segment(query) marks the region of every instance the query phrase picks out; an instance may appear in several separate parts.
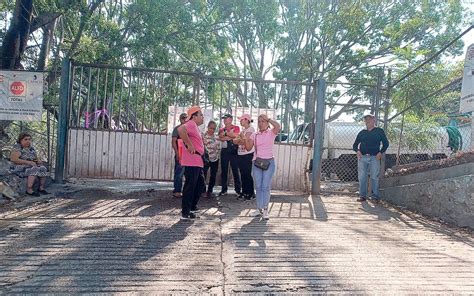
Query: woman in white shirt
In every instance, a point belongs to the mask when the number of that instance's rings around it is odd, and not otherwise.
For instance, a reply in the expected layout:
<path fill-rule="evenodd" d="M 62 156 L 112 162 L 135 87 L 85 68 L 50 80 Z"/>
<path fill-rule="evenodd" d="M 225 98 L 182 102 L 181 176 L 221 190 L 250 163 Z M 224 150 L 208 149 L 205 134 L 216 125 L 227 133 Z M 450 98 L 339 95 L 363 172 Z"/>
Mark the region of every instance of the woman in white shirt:
<path fill-rule="evenodd" d="M 254 132 L 255 134 L 255 129 L 250 125 L 253 121 L 249 114 L 245 114 L 239 117 L 240 123 L 243 128 L 241 132 L 238 137 L 234 139 L 234 143 L 239 145 L 238 150 L 238 165 L 240 173 L 242 186 L 242 194 L 237 198 L 242 199 L 250 200 L 255 199 L 254 184 L 252 176 L 252 161 L 254 154 L 254 149 L 247 151 L 245 147 L 243 139 L 250 137 Z"/>

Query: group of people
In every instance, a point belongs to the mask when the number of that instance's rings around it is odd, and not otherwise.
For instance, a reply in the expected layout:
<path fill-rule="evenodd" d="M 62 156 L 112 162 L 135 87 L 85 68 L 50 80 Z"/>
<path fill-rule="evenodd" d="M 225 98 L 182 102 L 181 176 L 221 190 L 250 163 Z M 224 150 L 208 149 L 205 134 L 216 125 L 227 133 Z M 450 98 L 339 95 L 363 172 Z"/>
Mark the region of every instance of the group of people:
<path fill-rule="evenodd" d="M 257 132 L 251 125 L 253 121 L 250 115 L 245 114 L 238 118 L 243 129 L 233 124 L 233 115 L 225 114 L 222 118 L 224 125 L 216 135 L 217 123 L 213 121 L 209 122 L 206 130 L 202 135 L 198 127 L 205 121 L 200 107 L 194 105 L 187 112 L 180 115 L 180 125 L 173 130 L 172 137 L 172 144 L 175 155 L 174 197 L 182 197 L 182 219 L 196 219 L 197 204 L 201 195 L 212 197 L 219 165 L 221 163 L 221 181 L 222 189 L 217 196 L 226 196 L 228 189 L 228 177 L 229 163 L 232 170 L 235 191 L 239 199 L 251 200 L 257 198 L 257 209 L 254 214 L 268 220 L 268 206 L 270 199 L 270 190 L 272 177 L 275 171 L 275 162 L 273 158 L 273 147 L 276 136 L 280 130 L 280 124 L 263 113 L 258 118 L 258 128 Z M 204 184 L 209 170 L 210 174 L 208 185 Z M 181 191 L 183 174 L 185 179 L 184 186 Z"/>
<path fill-rule="evenodd" d="M 257 199 L 257 214 L 268 220 L 268 206 L 270 199 L 270 189 L 272 177 L 275 171 L 275 162 L 273 154 L 273 147 L 276 136 L 280 130 L 280 124 L 263 113 L 258 117 L 257 132 L 251 125 L 253 121 L 250 115 L 245 114 L 238 118 L 242 128 L 233 124 L 233 115 L 225 114 L 222 118 L 224 126 L 216 134 L 217 122 L 209 121 L 206 132 L 201 133 L 198 127 L 203 124 L 204 118 L 200 107 L 194 106 L 179 116 L 180 124 L 172 131 L 172 145 L 175 156 L 174 183 L 174 196 L 182 198 L 182 216 L 187 219 L 196 217 L 197 204 L 201 195 L 212 198 L 219 164 L 219 160 L 221 165 L 221 179 L 222 191 L 217 195 L 222 196 L 227 195 L 228 185 L 228 175 L 229 163 L 232 170 L 235 191 L 239 198 L 248 200 Z M 357 153 L 358 161 L 359 195 L 358 201 L 364 202 L 368 197 L 368 181 L 370 176 L 371 198 L 375 203 L 379 201 L 379 185 L 380 162 L 383 153 L 387 150 L 389 143 L 383 129 L 375 126 L 375 117 L 371 114 L 363 116 L 367 128 L 359 132 L 353 145 L 353 150 Z M 21 133 L 18 138 L 17 143 L 13 146 L 10 158 L 13 163 L 11 172 L 27 179 L 27 185 L 26 194 L 36 196 L 49 193 L 45 190 L 45 182 L 48 175 L 47 169 L 39 159 L 35 150 L 32 145 L 32 136 L 27 133 Z M 209 170 L 210 174 L 209 182 L 206 187 L 205 181 Z M 39 186 L 35 191 L 34 186 L 39 179 Z M 185 178 L 184 189 L 182 182 L 183 174 Z"/>

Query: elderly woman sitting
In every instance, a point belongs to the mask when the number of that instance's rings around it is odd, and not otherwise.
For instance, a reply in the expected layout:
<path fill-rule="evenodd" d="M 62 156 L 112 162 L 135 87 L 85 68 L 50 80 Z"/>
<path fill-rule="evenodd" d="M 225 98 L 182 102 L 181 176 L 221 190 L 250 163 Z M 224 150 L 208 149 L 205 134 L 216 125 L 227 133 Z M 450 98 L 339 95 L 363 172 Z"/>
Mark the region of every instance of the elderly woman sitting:
<path fill-rule="evenodd" d="M 30 134 L 26 133 L 21 133 L 18 138 L 17 143 L 13 146 L 10 158 L 14 165 L 14 166 L 11 172 L 21 177 L 27 177 L 27 189 L 26 194 L 34 196 L 38 196 L 41 194 L 48 194 L 44 187 L 48 174 L 47 169 L 37 157 L 36 151 L 32 146 L 32 138 Z M 35 192 L 33 189 L 34 183 L 38 177 L 40 181 L 39 191 Z"/>

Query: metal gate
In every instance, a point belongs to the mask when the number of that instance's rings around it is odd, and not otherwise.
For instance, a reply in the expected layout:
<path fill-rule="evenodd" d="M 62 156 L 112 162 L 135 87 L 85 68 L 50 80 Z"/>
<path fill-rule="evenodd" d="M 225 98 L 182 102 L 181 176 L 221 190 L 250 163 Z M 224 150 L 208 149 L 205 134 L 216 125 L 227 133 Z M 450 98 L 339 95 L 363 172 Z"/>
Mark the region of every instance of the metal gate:
<path fill-rule="evenodd" d="M 310 145 L 313 138 L 313 133 L 305 134 L 300 132 L 300 127 L 314 121 L 315 95 L 315 84 L 298 81 L 259 80 L 239 78 L 206 76 L 197 73 L 74 63 L 64 64 L 63 74 L 69 76 L 68 82 L 62 84 L 62 97 L 67 97 L 67 111 L 61 115 L 67 118 L 65 149 L 65 177 L 157 180 L 172 181 L 174 162 L 171 146 L 171 130 L 177 123 L 179 114 L 192 105 L 199 105 L 204 109 L 205 121 L 214 120 L 221 127 L 221 116 L 226 113 L 234 114 L 234 124 L 238 125 L 236 117 L 248 112 L 255 120 L 260 113 L 267 113 L 282 124 L 282 132 L 278 136 L 274 151 L 278 169 L 273 179 L 273 188 L 282 190 L 305 191 L 309 189 L 308 168 L 312 153 Z"/>

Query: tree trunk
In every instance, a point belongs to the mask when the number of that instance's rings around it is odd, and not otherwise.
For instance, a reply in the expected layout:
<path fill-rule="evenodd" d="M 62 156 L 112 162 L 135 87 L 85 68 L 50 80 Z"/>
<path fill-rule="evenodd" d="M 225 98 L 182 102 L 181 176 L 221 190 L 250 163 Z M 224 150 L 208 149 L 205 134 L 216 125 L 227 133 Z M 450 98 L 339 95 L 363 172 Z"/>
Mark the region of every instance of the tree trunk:
<path fill-rule="evenodd" d="M 32 21 L 32 14 L 33 0 L 16 0 L 16 4 L 11 23 L 9 28 L 4 38 L 1 50 L 1 61 L 0 68 L 13 70 L 22 68 L 21 61 L 21 57 L 26 47 L 30 30 L 30 25 Z"/>
<path fill-rule="evenodd" d="M 0 51 L 1 55 L 0 60 L 0 69 L 4 69 L 13 70 L 22 68 L 21 61 L 21 57 L 26 47 L 30 30 L 30 26 L 32 19 L 33 0 L 16 0 L 15 8 L 10 26 L 4 38 Z M 9 137 L 5 130 L 11 123 L 11 121 L 0 120 L 0 146 L 7 144 L 9 140 Z"/>
<path fill-rule="evenodd" d="M 43 71 L 47 68 L 49 57 L 48 59 L 51 46 L 52 38 L 53 37 L 56 24 L 56 19 L 54 19 L 43 28 L 43 35 L 40 53 L 38 63 L 38 68 L 37 66 L 38 71 Z"/>

